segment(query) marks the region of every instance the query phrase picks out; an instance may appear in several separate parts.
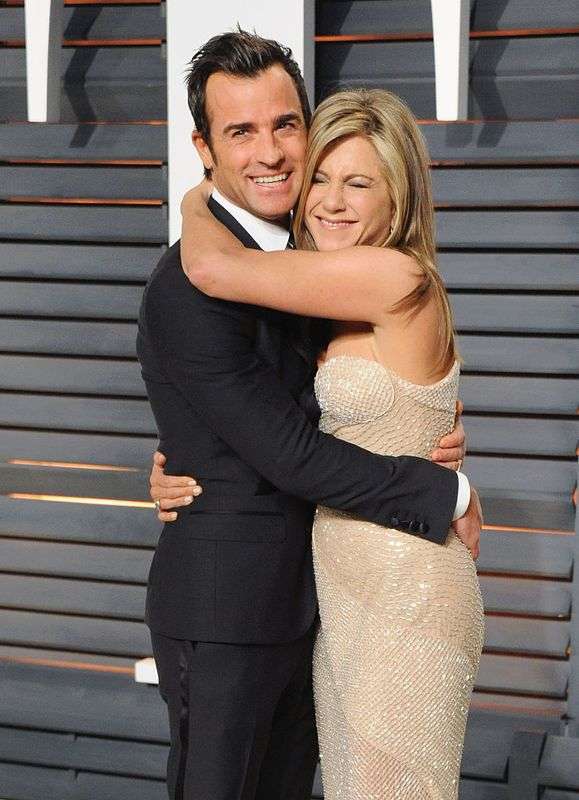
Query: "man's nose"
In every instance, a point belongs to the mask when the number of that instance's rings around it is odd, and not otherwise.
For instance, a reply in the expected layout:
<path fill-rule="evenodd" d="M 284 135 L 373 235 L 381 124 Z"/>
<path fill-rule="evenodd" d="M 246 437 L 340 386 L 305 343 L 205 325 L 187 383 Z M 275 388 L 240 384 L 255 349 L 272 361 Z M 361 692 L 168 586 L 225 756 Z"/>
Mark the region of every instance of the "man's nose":
<path fill-rule="evenodd" d="M 257 153 L 257 160 L 265 166 L 272 168 L 279 166 L 285 157 L 284 151 L 280 146 L 273 134 L 266 134 L 260 137 Z"/>

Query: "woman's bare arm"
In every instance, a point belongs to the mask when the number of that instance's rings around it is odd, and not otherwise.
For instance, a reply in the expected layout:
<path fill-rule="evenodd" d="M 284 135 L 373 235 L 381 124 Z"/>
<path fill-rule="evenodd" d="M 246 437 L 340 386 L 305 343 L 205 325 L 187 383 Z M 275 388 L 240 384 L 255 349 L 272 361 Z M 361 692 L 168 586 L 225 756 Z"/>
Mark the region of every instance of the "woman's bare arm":
<path fill-rule="evenodd" d="M 415 288 L 421 277 L 420 269 L 412 258 L 392 249 L 366 246 L 360 246 L 327 252 L 315 252 L 291 250 L 266 253 L 246 248 L 206 209 L 204 192 L 196 189 L 186 195 L 182 204 L 183 222 L 181 252 L 183 267 L 191 282 L 204 293 L 221 299 L 264 306 L 301 315 L 332 318 L 338 320 L 355 320 L 377 324 L 384 321 L 385 315 L 395 303 Z"/>

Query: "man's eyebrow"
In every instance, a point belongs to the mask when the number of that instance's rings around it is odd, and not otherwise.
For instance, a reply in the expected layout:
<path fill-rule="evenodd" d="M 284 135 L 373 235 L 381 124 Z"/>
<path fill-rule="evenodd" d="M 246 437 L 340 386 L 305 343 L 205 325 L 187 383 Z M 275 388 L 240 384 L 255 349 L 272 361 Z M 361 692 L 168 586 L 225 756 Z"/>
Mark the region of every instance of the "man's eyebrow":
<path fill-rule="evenodd" d="M 302 119 L 300 114 L 296 112 L 289 112 L 279 116 L 275 118 L 274 123 L 276 126 L 287 122 L 292 122 L 296 121 L 302 124 Z"/>
<path fill-rule="evenodd" d="M 255 126 L 250 122 L 240 122 L 238 123 L 231 123 L 226 126 L 223 130 L 224 135 L 234 130 L 238 130 L 240 129 L 244 130 L 248 130 Z"/>

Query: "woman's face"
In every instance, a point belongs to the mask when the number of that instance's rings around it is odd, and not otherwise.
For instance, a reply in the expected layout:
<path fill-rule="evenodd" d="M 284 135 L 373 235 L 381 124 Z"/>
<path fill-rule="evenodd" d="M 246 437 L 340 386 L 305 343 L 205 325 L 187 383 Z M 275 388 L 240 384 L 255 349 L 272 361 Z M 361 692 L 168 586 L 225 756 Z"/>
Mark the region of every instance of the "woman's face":
<path fill-rule="evenodd" d="M 316 168 L 306 202 L 304 221 L 319 251 L 328 251 L 361 244 L 371 245 L 383 242 L 390 228 L 392 209 L 388 190 L 375 149 L 368 139 L 362 136 L 354 135 L 338 141 L 327 149 Z"/>

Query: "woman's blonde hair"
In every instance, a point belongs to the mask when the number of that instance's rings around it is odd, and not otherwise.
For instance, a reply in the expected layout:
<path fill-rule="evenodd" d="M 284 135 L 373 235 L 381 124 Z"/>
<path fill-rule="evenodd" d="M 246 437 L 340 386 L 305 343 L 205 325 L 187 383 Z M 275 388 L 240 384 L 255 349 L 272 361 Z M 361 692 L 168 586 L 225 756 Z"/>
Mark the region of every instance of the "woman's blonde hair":
<path fill-rule="evenodd" d="M 391 228 L 376 245 L 396 249 L 414 258 L 424 274 L 419 285 L 395 305 L 395 311 L 416 314 L 433 295 L 440 312 L 439 336 L 440 342 L 440 364 L 446 365 L 457 356 L 451 309 L 443 282 L 437 268 L 434 228 L 434 217 L 428 153 L 423 137 L 409 108 L 400 98 L 388 91 L 379 89 L 354 89 L 341 91 L 330 96 L 319 105 L 313 117 L 309 135 L 303 186 L 294 218 L 294 234 L 298 248 L 316 250 L 314 241 L 304 222 L 306 200 L 318 165 L 330 146 L 350 136 L 364 136 L 372 143 L 381 163 L 393 209 Z"/>

